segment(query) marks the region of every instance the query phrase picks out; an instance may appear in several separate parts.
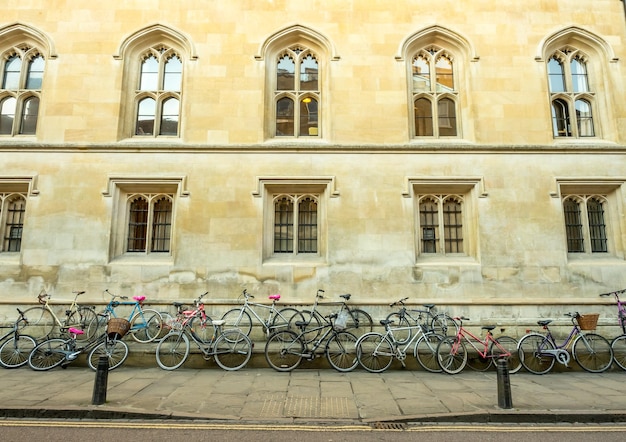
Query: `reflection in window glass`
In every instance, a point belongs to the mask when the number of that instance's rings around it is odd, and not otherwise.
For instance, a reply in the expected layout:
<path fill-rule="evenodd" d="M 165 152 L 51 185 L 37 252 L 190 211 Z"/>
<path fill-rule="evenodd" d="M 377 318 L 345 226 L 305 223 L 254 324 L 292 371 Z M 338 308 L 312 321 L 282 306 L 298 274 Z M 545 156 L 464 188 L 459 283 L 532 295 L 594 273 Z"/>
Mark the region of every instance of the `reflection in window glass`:
<path fill-rule="evenodd" d="M 171 98 L 163 102 L 162 109 L 160 131 L 160 135 L 178 135 L 179 110 L 179 102 L 176 98 Z"/>
<path fill-rule="evenodd" d="M 432 106 L 430 100 L 424 98 L 420 98 L 415 101 L 414 107 L 415 123 L 415 130 L 416 136 L 433 136 L 433 129 Z"/>
<path fill-rule="evenodd" d="M 16 103 L 16 98 L 10 97 L 0 103 L 0 134 L 5 135 L 11 135 L 15 117 Z"/>
<path fill-rule="evenodd" d="M 420 55 L 414 59 L 412 67 L 413 77 L 413 91 L 430 91 L 430 70 L 428 61 L 424 57 Z"/>
<path fill-rule="evenodd" d="M 154 99 L 150 98 L 144 98 L 139 102 L 138 111 L 136 131 L 136 135 L 152 135 L 154 132 L 154 126 L 156 107 L 156 103 Z"/>
<path fill-rule="evenodd" d="M 25 101 L 23 106 L 22 113 L 22 118 L 20 130 L 20 134 L 34 135 L 36 132 L 36 128 L 38 116 L 39 100 L 37 97 L 31 97 Z"/>
<path fill-rule="evenodd" d="M 584 137 L 591 137 L 595 135 L 594 131 L 592 113 L 591 106 L 589 102 L 585 100 L 576 100 L 575 105 L 577 120 L 579 136 Z"/>
<path fill-rule="evenodd" d="M 40 90 L 42 85 L 43 74 L 44 66 L 44 60 L 42 56 L 36 56 L 29 64 L 28 71 L 26 83 L 26 89 L 36 90 Z"/>
<path fill-rule="evenodd" d="M 276 107 L 276 136 L 294 136 L 294 104 L 292 99 L 284 97 L 278 100 Z"/>
<path fill-rule="evenodd" d="M 20 84 L 19 84 L 22 61 L 20 57 L 14 55 L 8 59 L 8 60 L 5 64 L 5 68 L 4 72 L 2 89 L 13 90 L 17 90 L 20 88 Z"/>
<path fill-rule="evenodd" d="M 165 66 L 164 79 L 164 83 L 163 90 L 168 91 L 181 91 L 182 69 L 182 65 L 181 61 L 178 57 L 174 55 L 167 62 Z"/>
<path fill-rule="evenodd" d="M 440 56 L 437 60 L 435 67 L 436 72 L 437 90 L 440 91 L 454 91 L 453 77 L 452 64 L 450 60 L 444 56 Z"/>
<path fill-rule="evenodd" d="M 560 61 L 555 58 L 551 58 L 548 64 L 548 71 L 550 92 L 554 93 L 559 92 L 565 91 L 565 83 L 563 67 Z"/>
<path fill-rule="evenodd" d="M 318 104 L 316 100 L 308 97 L 301 100 L 300 113 L 300 136 L 318 136 Z"/>
<path fill-rule="evenodd" d="M 579 59 L 576 58 L 571 61 L 571 69 L 573 88 L 574 92 L 589 92 L 588 79 L 586 69 L 586 65 Z"/>
<path fill-rule="evenodd" d="M 553 101 L 552 106 L 553 132 L 555 137 L 560 137 L 571 136 L 571 130 L 569 118 L 569 109 L 567 103 L 562 100 L 558 99 Z"/>
<path fill-rule="evenodd" d="M 456 117 L 455 104 L 452 100 L 447 98 L 444 98 L 438 101 L 438 113 L 439 135 L 442 136 L 456 136 Z"/>
<path fill-rule="evenodd" d="M 318 89 L 318 64 L 316 59 L 312 55 L 308 55 L 307 57 L 302 60 L 300 67 L 300 90 L 308 90 L 313 91 Z"/>
<path fill-rule="evenodd" d="M 157 60 L 153 55 L 143 61 L 141 69 L 141 73 L 139 90 L 150 91 L 154 91 L 158 90 L 158 84 L 159 64 Z"/>
<path fill-rule="evenodd" d="M 295 64 L 293 59 L 289 55 L 285 55 L 279 59 L 277 69 L 277 82 L 276 86 L 277 90 L 293 90 L 295 87 Z"/>

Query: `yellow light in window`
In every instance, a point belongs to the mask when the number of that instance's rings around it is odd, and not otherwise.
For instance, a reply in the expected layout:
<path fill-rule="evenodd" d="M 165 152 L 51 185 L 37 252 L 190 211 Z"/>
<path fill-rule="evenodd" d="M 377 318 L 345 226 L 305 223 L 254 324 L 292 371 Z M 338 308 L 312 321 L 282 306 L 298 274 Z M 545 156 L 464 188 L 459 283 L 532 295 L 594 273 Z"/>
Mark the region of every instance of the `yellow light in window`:
<path fill-rule="evenodd" d="M 303 102 L 308 104 L 309 103 L 312 101 L 311 98 L 307 97 L 308 98 L 304 98 L 303 101 Z"/>

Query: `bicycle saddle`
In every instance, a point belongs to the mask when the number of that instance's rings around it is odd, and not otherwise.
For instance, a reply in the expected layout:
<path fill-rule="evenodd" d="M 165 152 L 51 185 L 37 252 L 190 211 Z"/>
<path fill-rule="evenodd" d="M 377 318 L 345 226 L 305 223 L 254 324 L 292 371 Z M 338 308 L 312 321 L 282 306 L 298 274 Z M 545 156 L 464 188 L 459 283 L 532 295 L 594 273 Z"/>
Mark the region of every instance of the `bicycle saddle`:
<path fill-rule="evenodd" d="M 177 302 L 173 302 L 173 306 L 177 307 L 175 308 L 181 307 L 185 304 Z"/>
<path fill-rule="evenodd" d="M 351 296 L 351 294 L 342 294 L 344 295 L 340 295 L 340 297 L 345 299 L 346 301 L 350 300 Z"/>
<path fill-rule="evenodd" d="M 138 302 L 141 302 L 145 300 L 146 298 L 146 296 L 135 296 L 132 298 Z"/>
<path fill-rule="evenodd" d="M 224 320 L 213 320 L 212 323 L 214 326 L 220 326 L 224 325 L 226 321 Z"/>
<path fill-rule="evenodd" d="M 488 325 L 490 326 L 486 326 L 480 327 L 484 330 L 491 331 L 495 329 L 497 327 L 493 325 Z"/>
<path fill-rule="evenodd" d="M 269 299 L 272 300 L 276 300 L 276 301 L 280 300 L 281 296 L 280 294 L 273 294 L 269 296 Z"/>
<path fill-rule="evenodd" d="M 380 324 L 384 326 L 386 326 L 386 325 L 394 323 L 394 320 L 390 320 L 384 319 L 382 320 L 380 320 Z"/>
<path fill-rule="evenodd" d="M 432 309 L 435 305 L 436 304 L 423 304 L 423 307 L 427 308 L 428 310 Z"/>
<path fill-rule="evenodd" d="M 80 335 L 84 334 L 84 331 L 82 330 L 71 327 L 68 330 L 69 333 L 72 334 L 76 335 Z"/>
<path fill-rule="evenodd" d="M 545 326 L 552 322 L 552 320 L 541 320 L 537 322 L 539 324 L 537 325 Z"/>

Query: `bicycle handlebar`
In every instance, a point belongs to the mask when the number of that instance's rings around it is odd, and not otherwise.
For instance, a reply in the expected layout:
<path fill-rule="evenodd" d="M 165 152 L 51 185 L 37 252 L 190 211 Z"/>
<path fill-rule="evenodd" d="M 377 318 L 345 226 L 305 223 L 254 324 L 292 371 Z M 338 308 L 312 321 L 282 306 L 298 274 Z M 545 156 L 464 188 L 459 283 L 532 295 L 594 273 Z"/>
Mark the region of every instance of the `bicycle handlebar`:
<path fill-rule="evenodd" d="M 398 305 L 405 305 L 405 301 L 409 299 L 409 297 L 404 297 L 406 298 L 403 298 L 390 304 L 389 303 L 389 307 L 392 307 Z"/>
<path fill-rule="evenodd" d="M 128 296 L 121 295 L 117 295 L 113 294 L 107 289 L 105 289 L 105 292 L 109 294 L 112 298 L 113 301 L 115 298 L 119 298 L 123 300 L 127 300 L 128 298 Z"/>
<path fill-rule="evenodd" d="M 622 289 L 620 290 L 614 291 L 600 294 L 599 296 L 603 297 L 612 295 L 616 297 L 617 298 L 619 294 L 621 294 L 626 293 L 626 289 Z"/>

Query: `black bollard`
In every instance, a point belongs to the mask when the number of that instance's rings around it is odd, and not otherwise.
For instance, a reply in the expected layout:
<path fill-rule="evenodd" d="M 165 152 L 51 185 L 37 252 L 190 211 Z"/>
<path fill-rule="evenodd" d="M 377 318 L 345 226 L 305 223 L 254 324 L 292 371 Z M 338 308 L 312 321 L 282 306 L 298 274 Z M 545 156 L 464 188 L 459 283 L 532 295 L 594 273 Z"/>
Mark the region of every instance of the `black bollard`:
<path fill-rule="evenodd" d="M 106 397 L 108 377 L 109 363 L 108 356 L 102 354 L 99 358 L 97 367 L 92 399 L 92 405 L 103 405 L 106 401 Z"/>
<path fill-rule="evenodd" d="M 497 372 L 498 398 L 498 407 L 502 409 L 509 409 L 513 408 L 512 401 L 511 390 L 508 366 L 508 362 L 506 358 L 499 358 L 496 360 Z"/>

